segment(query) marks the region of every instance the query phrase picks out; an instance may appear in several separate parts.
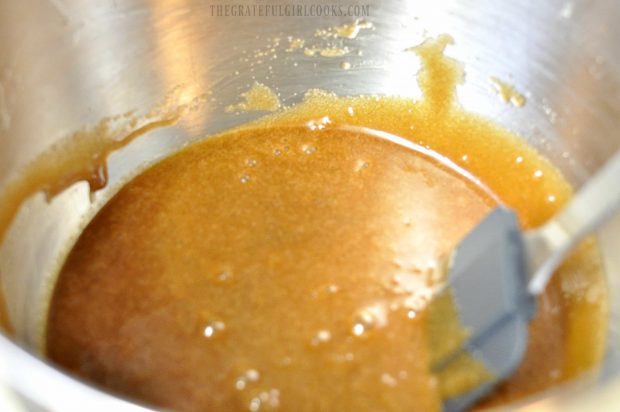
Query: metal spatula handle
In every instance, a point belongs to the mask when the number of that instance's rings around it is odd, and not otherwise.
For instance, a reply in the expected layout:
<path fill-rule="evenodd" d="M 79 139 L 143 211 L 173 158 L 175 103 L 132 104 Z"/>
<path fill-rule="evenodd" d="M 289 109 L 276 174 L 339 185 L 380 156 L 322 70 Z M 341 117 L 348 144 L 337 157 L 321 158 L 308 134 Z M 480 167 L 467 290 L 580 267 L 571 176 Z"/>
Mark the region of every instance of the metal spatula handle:
<path fill-rule="evenodd" d="M 575 246 L 587 235 L 599 228 L 599 226 L 613 216 L 620 208 L 620 152 L 617 152 L 579 191 L 562 211 L 540 228 L 526 232 L 524 235 L 526 252 L 530 263 L 529 270 L 530 280 L 528 286 L 530 293 L 538 294 L 543 291 L 554 271 Z"/>

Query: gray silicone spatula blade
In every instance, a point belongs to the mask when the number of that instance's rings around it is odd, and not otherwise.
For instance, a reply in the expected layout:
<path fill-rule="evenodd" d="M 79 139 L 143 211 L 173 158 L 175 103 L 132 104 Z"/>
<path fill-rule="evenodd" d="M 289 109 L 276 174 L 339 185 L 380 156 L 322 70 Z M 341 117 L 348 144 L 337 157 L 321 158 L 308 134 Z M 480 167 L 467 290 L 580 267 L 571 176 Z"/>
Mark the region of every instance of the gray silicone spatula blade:
<path fill-rule="evenodd" d="M 458 314 L 460 326 L 467 331 L 467 337 L 460 346 L 432 366 L 437 374 L 447 367 L 459 356 L 466 354 L 482 364 L 492 377 L 482 384 L 444 401 L 444 410 L 448 412 L 462 411 L 486 394 L 499 382 L 511 374 L 520 364 L 527 345 L 528 333 L 528 324 L 536 309 L 535 296 L 543 291 L 553 272 L 578 242 L 596 229 L 620 208 L 620 153 L 616 153 L 583 187 L 562 211 L 540 228 L 530 231 L 521 231 L 515 213 L 507 208 L 500 207 L 492 211 L 461 241 L 452 254 L 444 293 L 450 293 L 453 305 Z"/>
<path fill-rule="evenodd" d="M 460 244 L 453 254 L 449 276 L 449 286 L 454 305 L 457 310 L 461 326 L 471 334 L 460 349 L 481 362 L 494 378 L 505 377 L 512 373 L 520 363 L 527 344 L 528 321 L 535 310 L 535 299 L 527 290 L 526 258 L 524 252 L 524 242 L 517 218 L 511 210 L 504 208 L 497 208 L 486 217 Z M 495 383 L 495 379 L 461 396 L 446 400 L 443 407 L 447 411 L 459 411 L 464 409 L 489 391 Z M 450 356 L 434 367 L 436 373 L 449 366 L 452 361 Z M 461 353 L 455 352 L 454 357 Z"/>
<path fill-rule="evenodd" d="M 493 377 L 505 377 L 512 373 L 520 363 L 527 344 L 527 324 L 535 309 L 535 298 L 527 291 L 527 281 L 526 260 L 522 235 L 517 218 L 511 210 L 504 208 L 497 208 L 475 227 L 461 242 L 453 254 L 450 269 L 449 288 L 463 328 L 469 332 L 469 337 L 460 348 L 483 364 Z M 447 400 L 444 405 L 445 410 L 460 411 L 490 390 L 494 382 L 490 381 L 487 385 L 483 385 L 471 393 Z M 449 356 L 440 364 L 435 367 L 436 371 L 448 366 L 452 360 Z"/>

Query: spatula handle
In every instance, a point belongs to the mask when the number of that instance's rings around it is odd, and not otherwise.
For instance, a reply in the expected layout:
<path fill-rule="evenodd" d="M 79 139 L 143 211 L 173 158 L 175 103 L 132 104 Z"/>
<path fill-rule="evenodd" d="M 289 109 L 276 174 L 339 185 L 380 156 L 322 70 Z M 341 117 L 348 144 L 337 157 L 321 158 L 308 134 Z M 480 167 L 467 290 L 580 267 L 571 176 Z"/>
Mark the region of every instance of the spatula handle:
<path fill-rule="evenodd" d="M 531 293 L 538 294 L 543 291 L 554 271 L 578 242 L 595 230 L 614 215 L 620 208 L 620 150 L 583 186 L 562 211 L 540 228 L 525 233 L 525 246 L 530 264 L 529 270 L 530 278 L 528 288 Z"/>

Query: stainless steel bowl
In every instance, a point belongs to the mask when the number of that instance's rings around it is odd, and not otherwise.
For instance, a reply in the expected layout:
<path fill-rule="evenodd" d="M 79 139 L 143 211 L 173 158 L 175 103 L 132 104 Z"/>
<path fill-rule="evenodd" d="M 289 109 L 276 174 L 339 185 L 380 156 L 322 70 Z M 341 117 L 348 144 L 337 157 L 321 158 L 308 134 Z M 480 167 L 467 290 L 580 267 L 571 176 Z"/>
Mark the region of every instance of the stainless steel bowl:
<path fill-rule="evenodd" d="M 358 11 L 369 16 L 280 16 L 286 9 L 271 8 L 278 16 L 220 16 L 213 0 L 98 0 L 3 0 L 0 4 L 0 189 L 43 151 L 75 130 L 97 123 L 103 117 L 150 108 L 181 83 L 187 98 L 211 91 L 206 104 L 172 127 L 156 129 L 110 157 L 110 184 L 90 202 L 85 183 L 75 184 L 47 205 L 42 195 L 33 196 L 22 208 L 0 250 L 0 275 L 16 337 L 0 336 L 0 379 L 4 384 L 2 411 L 23 406 L 30 410 L 75 411 L 141 410 L 137 405 L 106 395 L 65 375 L 38 359 L 46 304 L 59 266 L 87 219 L 139 168 L 188 143 L 258 116 L 254 114 L 235 115 L 223 112 L 256 79 L 277 90 L 285 104 L 296 103 L 307 89 L 322 88 L 344 95 L 375 94 L 419 95 L 415 81 L 416 59 L 402 51 L 427 37 L 447 32 L 457 40 L 447 53 L 465 63 L 467 81 L 459 90 L 460 101 L 467 109 L 484 115 L 521 135 L 551 159 L 577 187 L 620 145 L 620 3 L 605 0 L 497 1 L 485 0 L 474 2 L 439 0 L 426 1 L 368 0 Z M 610 335 L 603 373 L 525 401 L 517 407 L 541 410 L 620 410 L 620 295 L 620 220 L 614 221 L 600 235 L 611 294 Z M 342 40 L 355 52 L 343 58 L 309 57 L 300 52 L 285 52 L 288 36 L 313 40 L 314 30 L 351 22 L 356 17 L 365 17 L 375 25 L 354 40 Z M 527 103 L 521 110 L 502 104 L 488 86 L 489 75 L 504 79 L 526 93 Z M 266 2 L 245 0 L 237 4 L 262 6 L 265 15 Z M 338 3 L 346 15 L 357 1 Z M 277 51 L 266 57 L 256 52 L 274 46 Z M 333 4 L 323 1 L 305 2 L 305 6 Z M 351 70 L 341 70 L 341 61 L 351 62 Z M 273 2 L 282 6 L 303 3 Z"/>

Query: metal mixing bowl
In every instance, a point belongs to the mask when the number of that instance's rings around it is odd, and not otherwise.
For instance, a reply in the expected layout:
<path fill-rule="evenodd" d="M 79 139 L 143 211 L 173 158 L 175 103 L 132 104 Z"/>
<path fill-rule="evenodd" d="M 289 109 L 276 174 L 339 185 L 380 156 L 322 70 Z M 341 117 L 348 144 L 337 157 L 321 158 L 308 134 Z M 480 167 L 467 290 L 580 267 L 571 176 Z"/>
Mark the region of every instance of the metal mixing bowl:
<path fill-rule="evenodd" d="M 101 118 L 135 110 L 148 110 L 181 83 L 188 98 L 211 90 L 207 103 L 174 126 L 155 130 L 110 157 L 110 184 L 90 202 L 85 183 L 75 185 L 47 204 L 41 194 L 32 198 L 20 210 L 0 251 L 1 279 L 16 337 L 0 336 L 1 410 L 104 411 L 136 411 L 140 407 L 95 390 L 57 371 L 38 358 L 42 324 L 55 273 L 83 225 L 123 182 L 142 166 L 204 136 L 257 117 L 258 113 L 236 115 L 223 112 L 256 79 L 277 90 L 285 104 L 297 103 L 308 88 L 324 88 L 342 95 L 379 94 L 417 96 L 415 56 L 401 52 L 427 37 L 447 32 L 457 40 L 447 53 L 465 63 L 466 82 L 459 90 L 460 102 L 469 110 L 480 113 L 521 135 L 553 161 L 577 188 L 620 144 L 620 2 L 563 0 L 502 2 L 487 0 L 472 2 L 441 0 L 424 1 L 368 0 L 368 17 L 375 27 L 353 40 L 343 40 L 354 52 L 342 58 L 309 57 L 300 52 L 286 52 L 287 35 L 312 40 L 315 30 L 353 21 L 356 16 L 218 16 L 213 0 L 4 0 L 0 2 L 0 187 L 19 175 L 25 165 L 50 146 L 79 128 L 97 123 Z M 540 410 L 620 410 L 620 295 L 620 220 L 614 221 L 600 235 L 611 294 L 610 335 L 603 371 L 595 377 L 524 401 L 518 407 Z M 489 87 L 488 76 L 503 78 L 527 94 L 527 105 L 519 109 L 501 103 Z M 276 52 L 262 57 L 260 51 L 275 45 L 275 38 L 281 39 Z M 267 5 L 262 0 L 246 1 L 237 4 Z M 352 64 L 350 71 L 339 67 L 344 60 Z"/>

